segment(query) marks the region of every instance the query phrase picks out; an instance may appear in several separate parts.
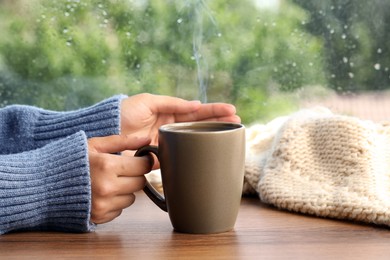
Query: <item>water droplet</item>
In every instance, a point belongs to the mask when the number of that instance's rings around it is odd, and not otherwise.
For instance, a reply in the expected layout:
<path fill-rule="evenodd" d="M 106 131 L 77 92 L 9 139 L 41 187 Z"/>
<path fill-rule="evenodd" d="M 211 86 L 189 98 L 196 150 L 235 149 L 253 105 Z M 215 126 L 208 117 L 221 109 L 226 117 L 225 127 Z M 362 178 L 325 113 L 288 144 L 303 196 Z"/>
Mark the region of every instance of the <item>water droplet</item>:
<path fill-rule="evenodd" d="M 292 64 L 293 67 L 296 67 L 296 63 L 294 61 Z"/>
<path fill-rule="evenodd" d="M 184 19 L 180 18 L 178 20 L 177 18 L 177 23 L 180 24 L 184 21 L 182 20 Z"/>
<path fill-rule="evenodd" d="M 218 37 L 222 37 L 222 33 L 218 33 L 217 35 Z"/>
<path fill-rule="evenodd" d="M 348 58 L 347 57 L 343 57 L 343 61 L 344 63 L 348 63 Z"/>
<path fill-rule="evenodd" d="M 331 78 L 335 78 L 336 76 L 337 75 L 333 74 L 332 73 Z"/>
<path fill-rule="evenodd" d="M 126 36 L 129 37 L 131 37 L 131 33 L 130 32 L 126 32 Z"/>
<path fill-rule="evenodd" d="M 64 15 L 67 17 L 70 15 L 69 12 L 65 12 Z"/>
<path fill-rule="evenodd" d="M 71 37 L 69 37 L 66 42 L 67 47 L 68 46 L 71 46 L 73 41 L 73 38 Z"/>
<path fill-rule="evenodd" d="M 309 66 L 313 66 L 313 63 L 311 62 L 309 62 Z"/>
<path fill-rule="evenodd" d="M 346 34 L 342 34 L 341 37 L 342 39 L 346 39 L 347 38 Z"/>
<path fill-rule="evenodd" d="M 331 29 L 330 32 L 330 34 L 334 34 L 335 31 L 333 30 L 335 29 Z"/>
<path fill-rule="evenodd" d="M 354 74 L 351 72 L 349 72 L 348 75 L 350 78 L 354 78 Z"/>
<path fill-rule="evenodd" d="M 64 35 L 65 34 L 68 33 L 68 29 L 66 28 L 64 29 L 63 30 Z"/>
<path fill-rule="evenodd" d="M 381 69 L 381 65 L 378 63 L 374 65 L 375 70 L 380 70 Z"/>
<path fill-rule="evenodd" d="M 378 54 L 382 53 L 382 49 L 380 48 L 378 48 L 377 51 Z"/>

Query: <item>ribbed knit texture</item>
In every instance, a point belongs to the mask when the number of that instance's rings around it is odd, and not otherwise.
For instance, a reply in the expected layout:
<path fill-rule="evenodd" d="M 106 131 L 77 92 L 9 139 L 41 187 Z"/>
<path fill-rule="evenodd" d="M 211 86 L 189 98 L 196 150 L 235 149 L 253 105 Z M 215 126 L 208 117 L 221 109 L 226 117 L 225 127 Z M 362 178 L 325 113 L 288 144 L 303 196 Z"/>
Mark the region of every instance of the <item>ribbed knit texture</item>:
<path fill-rule="evenodd" d="M 0 110 L 0 235 L 11 231 L 30 230 L 52 230 L 78 232 L 84 232 L 92 230 L 94 225 L 90 223 L 91 189 L 89 169 L 87 139 L 88 137 L 118 134 L 120 130 L 120 100 L 126 96 L 115 96 L 90 107 L 71 112 L 59 112 L 49 111 L 29 106 L 11 106 Z"/>
<path fill-rule="evenodd" d="M 279 208 L 291 211 L 323 217 L 342 219 L 390 226 L 390 126 L 385 124 L 377 124 L 351 117 L 336 115 L 324 109 L 300 111 L 290 117 L 280 118 L 265 126 L 256 126 L 248 129 L 248 153 L 245 177 L 246 181 L 244 193 L 257 192 L 263 202 L 271 204 Z"/>
<path fill-rule="evenodd" d="M 103 101 L 93 106 L 73 111 L 65 112 L 50 111 L 30 106 L 16 105 L 10 106 L 0 110 L 0 154 L 15 153 L 35 149 L 53 141 L 70 135 L 81 130 L 85 132 L 88 138 L 98 136 L 105 136 L 119 133 L 120 129 L 120 100 L 126 96 L 118 95 Z"/>
<path fill-rule="evenodd" d="M 51 143 L 44 147 L 23 153 L 0 156 L 0 179 L 1 183 L 0 196 L 0 234 L 14 230 L 53 229 L 68 231 L 84 231 L 89 230 L 90 192 L 89 169 L 87 155 L 86 137 L 82 131 L 67 138 Z"/>

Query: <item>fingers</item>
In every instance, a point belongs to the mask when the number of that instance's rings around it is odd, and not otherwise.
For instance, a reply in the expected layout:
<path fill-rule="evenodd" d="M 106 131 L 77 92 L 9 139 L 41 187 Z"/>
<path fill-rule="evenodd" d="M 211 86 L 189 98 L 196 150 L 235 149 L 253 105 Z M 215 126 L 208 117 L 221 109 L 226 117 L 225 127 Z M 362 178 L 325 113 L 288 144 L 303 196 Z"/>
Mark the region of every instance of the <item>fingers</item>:
<path fill-rule="evenodd" d="M 144 177 L 119 177 L 116 182 L 112 183 L 106 183 L 103 185 L 97 187 L 93 185 L 92 190 L 91 221 L 96 224 L 103 223 L 110 221 L 115 218 L 119 216 L 122 210 L 130 206 L 134 203 L 135 199 L 134 192 L 141 190 L 145 186 L 146 178 Z"/>
<path fill-rule="evenodd" d="M 122 210 L 130 206 L 134 203 L 135 199 L 135 194 L 127 194 L 129 195 L 117 196 L 109 200 L 93 200 L 92 203 L 91 217 L 91 221 L 96 224 L 100 224 L 108 222 L 114 219 L 119 216 L 122 212 Z"/>
<path fill-rule="evenodd" d="M 100 163 L 99 167 L 94 169 L 111 174 L 115 174 L 118 177 L 133 177 L 142 176 L 146 174 L 152 170 L 153 163 L 153 159 L 150 155 L 139 157 L 133 157 L 117 155 L 109 154 L 103 154 L 102 156 L 107 157 L 103 159 Z"/>
<path fill-rule="evenodd" d="M 189 101 L 182 99 L 173 97 L 163 96 L 161 99 L 161 95 L 153 101 L 153 106 L 151 106 L 151 110 L 156 113 L 171 114 L 178 114 L 189 113 L 197 110 L 201 106 L 201 102 L 196 100 L 194 101 Z"/>
<path fill-rule="evenodd" d="M 226 122 L 237 123 L 241 123 L 241 118 L 237 115 L 232 115 L 234 116 L 220 117 L 210 118 L 198 120 L 195 121 L 215 121 Z"/>
<path fill-rule="evenodd" d="M 95 137 L 88 140 L 89 147 L 94 150 L 98 152 L 105 153 L 116 153 L 121 152 L 125 150 L 130 150 L 137 149 L 141 147 L 150 143 L 150 139 L 148 138 L 129 135 L 110 135 L 112 136 L 100 137 Z"/>
<path fill-rule="evenodd" d="M 160 95 L 154 95 L 146 93 L 133 96 L 129 99 L 143 103 L 154 113 L 173 114 L 189 113 L 197 110 L 201 106 L 201 102 L 196 100 L 194 101 L 188 101 L 180 98 L 168 96 Z"/>
<path fill-rule="evenodd" d="M 153 96 L 155 100 L 153 102 L 154 111 L 152 108 L 152 111 L 157 113 L 174 114 L 176 115 L 176 122 L 197 121 L 205 120 L 212 121 L 210 120 L 223 121 L 232 121 L 237 122 L 239 119 L 239 117 L 234 115 L 236 114 L 236 109 L 234 105 L 223 103 L 216 103 L 202 104 L 198 101 L 187 101 L 182 99 L 166 96 Z"/>
<path fill-rule="evenodd" d="M 122 209 L 131 205 L 134 201 L 131 194 L 137 191 L 142 190 L 145 185 L 146 179 L 143 175 L 151 170 L 153 164 L 149 156 L 139 157 L 132 157 L 121 155 L 116 155 L 98 151 L 101 150 L 110 152 L 119 151 L 125 147 L 133 147 L 126 144 L 122 144 L 118 142 L 124 139 L 111 136 L 107 138 L 93 138 L 89 140 L 90 146 L 96 145 L 94 149 L 89 146 L 89 160 L 91 183 L 92 196 L 91 221 L 95 223 L 102 223 L 110 221 L 120 215 Z"/>
<path fill-rule="evenodd" d="M 214 121 L 237 122 L 241 122 L 240 117 L 236 115 L 236 109 L 233 105 L 229 104 L 221 103 L 211 103 L 207 104 L 202 104 L 199 109 L 190 113 L 186 114 L 182 114 L 176 115 L 176 122 L 197 121 Z"/>
<path fill-rule="evenodd" d="M 210 121 L 218 121 L 237 122 L 241 122 L 241 119 L 236 114 L 236 110 L 235 106 L 230 104 L 224 103 L 213 103 L 203 104 L 199 101 L 189 101 L 182 99 L 174 97 L 166 96 L 159 96 L 147 94 L 140 94 L 143 95 L 147 95 L 149 102 L 148 104 L 152 112 L 156 113 L 167 114 L 174 114 L 175 116 L 176 122 L 199 121 L 207 120 Z"/>

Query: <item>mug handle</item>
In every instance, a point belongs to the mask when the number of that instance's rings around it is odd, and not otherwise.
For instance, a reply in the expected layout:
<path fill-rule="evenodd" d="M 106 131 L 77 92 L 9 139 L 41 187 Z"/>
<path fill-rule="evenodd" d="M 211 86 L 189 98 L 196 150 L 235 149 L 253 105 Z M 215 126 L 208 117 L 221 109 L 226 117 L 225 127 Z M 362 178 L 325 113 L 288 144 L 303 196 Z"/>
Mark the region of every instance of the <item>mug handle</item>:
<path fill-rule="evenodd" d="M 146 184 L 143 190 L 148 197 L 161 209 L 166 212 L 168 211 L 166 201 L 164 197 L 148 182 L 150 181 L 146 181 Z M 137 150 L 134 156 L 140 157 L 143 156 L 147 155 L 151 153 L 155 154 L 158 159 L 158 147 L 156 146 L 149 145 L 147 146 L 141 147 L 141 148 Z"/>

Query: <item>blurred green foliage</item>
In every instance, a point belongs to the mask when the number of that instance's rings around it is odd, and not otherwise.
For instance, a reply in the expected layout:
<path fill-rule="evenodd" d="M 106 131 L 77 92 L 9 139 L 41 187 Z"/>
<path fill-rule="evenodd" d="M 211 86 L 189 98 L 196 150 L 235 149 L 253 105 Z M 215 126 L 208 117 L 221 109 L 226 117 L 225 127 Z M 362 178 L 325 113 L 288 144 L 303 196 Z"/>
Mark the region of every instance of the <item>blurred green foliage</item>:
<path fill-rule="evenodd" d="M 309 13 L 310 13 L 310 18 L 307 22 L 305 27 L 307 31 L 319 38 L 323 39 L 324 45 L 324 50 L 323 54 L 326 74 L 328 75 L 328 86 L 339 92 L 351 92 L 373 90 L 382 90 L 390 88 L 390 36 L 389 32 L 390 24 L 390 1 L 382 0 L 373 0 L 369 1 L 357 0 L 332 0 L 318 1 L 292 0 Z"/>
<path fill-rule="evenodd" d="M 362 11 L 353 15 L 348 12 L 343 13 L 356 18 L 348 18 L 345 25 L 339 13 L 332 12 L 331 0 L 321 1 L 325 6 L 298 0 L 282 1 L 278 10 L 258 8 L 252 0 L 229 1 L 178 0 L 1 0 L 0 5 L 0 102 L 2 106 L 12 103 L 32 104 L 50 109 L 67 110 L 92 104 L 113 94 L 122 93 L 130 95 L 142 92 L 170 95 L 191 99 L 201 99 L 208 102 L 229 102 L 235 104 L 244 123 L 268 119 L 296 108 L 299 97 L 293 94 L 295 90 L 305 87 L 320 85 L 336 89 L 363 89 L 388 87 L 388 59 L 373 61 L 374 50 L 387 53 L 389 47 L 375 43 L 368 20 L 361 20 Z M 354 28 L 348 34 L 348 41 L 357 32 L 360 37 L 348 42 L 328 37 L 329 25 L 342 36 L 342 28 Z M 381 85 L 372 85 L 378 72 L 378 62 L 384 79 Z M 321 20 L 317 14 L 324 8 L 333 14 Z M 353 69 L 343 69 L 346 63 L 350 66 L 353 61 Z M 369 62 L 371 70 L 365 69 Z"/>

